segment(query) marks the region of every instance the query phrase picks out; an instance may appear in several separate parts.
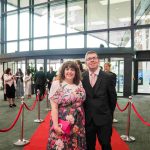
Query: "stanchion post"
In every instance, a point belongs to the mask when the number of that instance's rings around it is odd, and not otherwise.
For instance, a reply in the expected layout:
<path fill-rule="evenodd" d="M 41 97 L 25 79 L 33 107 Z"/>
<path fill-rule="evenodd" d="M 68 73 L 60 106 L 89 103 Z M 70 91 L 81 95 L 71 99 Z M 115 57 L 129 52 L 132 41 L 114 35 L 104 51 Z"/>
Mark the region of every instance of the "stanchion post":
<path fill-rule="evenodd" d="M 29 143 L 29 141 L 24 139 L 24 107 L 23 105 L 22 110 L 21 121 L 21 125 L 20 138 L 17 142 L 14 143 L 14 145 L 19 146 L 23 146 Z M 24 104 L 24 97 L 21 97 L 21 103 Z"/>
<path fill-rule="evenodd" d="M 46 98 L 46 108 L 47 106 L 46 111 L 50 111 L 51 110 L 50 105 L 50 101 L 49 103 L 48 96 L 49 90 L 47 86 L 46 87 L 46 95 L 47 93 Z"/>
<path fill-rule="evenodd" d="M 39 123 L 43 122 L 43 119 L 40 119 L 40 90 L 38 88 L 37 92 L 38 104 L 38 119 L 35 119 L 34 122 Z"/>
<path fill-rule="evenodd" d="M 126 131 L 126 135 L 121 135 L 122 140 L 127 142 L 131 142 L 135 141 L 135 137 L 129 135 L 130 133 L 130 122 L 131 110 L 132 100 L 132 96 L 129 96 L 129 101 L 128 112 L 127 125 Z"/>

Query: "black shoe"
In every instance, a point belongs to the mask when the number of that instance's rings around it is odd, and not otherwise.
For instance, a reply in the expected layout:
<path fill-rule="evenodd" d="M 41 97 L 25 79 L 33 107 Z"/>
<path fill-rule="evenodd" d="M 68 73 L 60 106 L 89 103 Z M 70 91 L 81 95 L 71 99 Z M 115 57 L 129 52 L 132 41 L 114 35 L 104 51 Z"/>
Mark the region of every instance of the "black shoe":
<path fill-rule="evenodd" d="M 11 105 L 10 103 L 9 107 L 13 107 L 12 103 Z"/>
<path fill-rule="evenodd" d="M 13 107 L 16 107 L 16 104 L 12 104 Z"/>

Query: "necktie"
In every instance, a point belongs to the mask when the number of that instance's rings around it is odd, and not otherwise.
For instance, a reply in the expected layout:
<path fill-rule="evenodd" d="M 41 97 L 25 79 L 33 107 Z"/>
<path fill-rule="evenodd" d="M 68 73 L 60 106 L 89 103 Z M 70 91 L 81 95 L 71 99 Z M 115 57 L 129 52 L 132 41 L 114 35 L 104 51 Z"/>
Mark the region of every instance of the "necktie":
<path fill-rule="evenodd" d="M 96 79 L 96 74 L 94 73 L 91 74 L 91 79 L 90 83 L 92 87 L 95 85 Z"/>

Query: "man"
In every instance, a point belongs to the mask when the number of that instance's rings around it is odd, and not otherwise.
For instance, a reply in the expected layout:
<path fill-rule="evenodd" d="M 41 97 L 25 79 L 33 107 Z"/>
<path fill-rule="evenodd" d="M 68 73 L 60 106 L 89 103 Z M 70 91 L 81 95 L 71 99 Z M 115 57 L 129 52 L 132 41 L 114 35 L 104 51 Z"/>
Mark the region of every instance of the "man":
<path fill-rule="evenodd" d="M 53 67 L 50 67 L 49 71 L 48 71 L 46 76 L 47 80 L 48 87 L 49 91 L 54 77 L 56 76 L 56 72 L 54 70 L 53 72 Z"/>
<path fill-rule="evenodd" d="M 104 71 L 100 70 L 99 64 L 100 60 L 99 61 L 98 54 L 94 51 L 88 51 L 85 56 L 85 59 L 88 70 L 83 73 L 83 81 L 82 79 L 83 86 L 86 92 L 86 99 L 84 104 L 85 114 L 86 123 L 85 124 L 86 131 L 87 149 L 90 150 L 95 150 L 96 141 L 96 137 L 98 137 L 99 142 L 102 146 L 102 150 L 112 150 L 111 145 L 112 125 L 112 118 L 113 114 L 116 104 L 117 97 L 114 85 L 112 84 L 110 76 L 106 73 Z"/>
<path fill-rule="evenodd" d="M 113 81 L 114 86 L 116 86 L 116 74 L 112 72 L 111 71 L 111 64 L 108 62 L 107 61 L 104 65 L 104 71 L 108 73 L 112 78 L 112 83 Z M 118 122 L 118 120 L 114 118 L 113 117 L 113 122 L 116 123 Z"/>
<path fill-rule="evenodd" d="M 46 80 L 45 73 L 43 71 L 43 67 L 40 67 L 40 69 L 35 75 L 34 81 L 35 79 L 36 93 L 39 88 L 40 92 L 40 101 L 41 99 L 42 101 L 41 96 L 43 96 L 45 91 L 45 86 Z"/>

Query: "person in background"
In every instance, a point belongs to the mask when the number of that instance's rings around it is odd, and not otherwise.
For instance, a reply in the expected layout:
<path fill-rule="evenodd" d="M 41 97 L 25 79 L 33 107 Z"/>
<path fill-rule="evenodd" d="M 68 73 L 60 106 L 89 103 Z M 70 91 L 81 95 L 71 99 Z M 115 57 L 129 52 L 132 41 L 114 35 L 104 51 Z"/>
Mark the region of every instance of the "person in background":
<path fill-rule="evenodd" d="M 16 79 L 16 97 L 20 99 L 23 95 L 24 97 L 24 90 L 23 83 L 23 79 L 24 75 L 21 69 L 19 68 L 16 73 L 15 75 Z"/>
<path fill-rule="evenodd" d="M 57 150 L 55 149 L 70 150 L 76 149 L 81 150 L 86 150 L 86 146 L 85 129 L 84 124 L 85 126 L 85 119 L 83 105 L 82 105 L 85 99 L 85 91 L 80 80 L 81 80 L 81 77 L 79 69 L 75 62 L 71 61 L 66 61 L 68 62 L 64 62 L 59 73 L 59 79 L 52 82 L 52 86 L 51 86 L 49 98 L 51 103 L 52 108 L 51 113 L 50 128 L 50 132 L 48 140 L 47 150 Z M 58 119 L 61 119 L 69 122 L 71 127 L 70 132 L 71 130 L 70 134 L 66 134 L 59 125 L 58 123 Z"/>
<path fill-rule="evenodd" d="M 80 60 L 76 60 L 75 62 L 79 68 L 82 74 L 85 70 L 84 71 L 83 66 Z"/>
<path fill-rule="evenodd" d="M 116 74 L 112 72 L 111 71 L 111 64 L 108 62 L 107 61 L 104 65 L 104 71 L 108 73 L 108 75 L 109 73 L 112 78 L 112 81 L 115 87 L 116 87 Z M 118 122 L 118 120 L 114 118 L 113 117 L 113 122 L 116 123 Z"/>
<path fill-rule="evenodd" d="M 101 70 L 100 69 L 99 64 L 100 62 L 98 54 L 94 51 L 88 51 L 85 56 L 85 60 L 88 70 L 89 71 L 86 71 L 82 74 L 83 78 L 82 83 L 84 88 L 86 92 L 86 99 L 84 103 L 85 116 L 86 124 L 85 122 L 87 150 L 95 150 L 96 141 L 96 137 L 98 140 L 102 147 L 102 150 L 112 150 L 111 144 L 112 128 L 112 119 L 116 104 L 117 97 L 115 88 L 112 83 L 111 80 L 110 76 L 105 72 Z"/>
<path fill-rule="evenodd" d="M 4 75 L 6 71 L 6 69 L 1 77 L 3 87 L 4 95 L 4 101 L 7 101 L 6 92 L 6 86 L 4 80 Z"/>
<path fill-rule="evenodd" d="M 36 94 L 38 89 L 39 91 L 40 89 L 40 99 L 38 100 L 42 100 L 41 97 L 44 96 L 45 90 L 46 78 L 45 74 L 43 70 L 43 67 L 40 67 L 40 70 L 37 72 L 36 72 L 34 80 L 35 80 L 35 84 Z"/>
<path fill-rule="evenodd" d="M 54 76 L 55 78 L 56 74 L 56 73 L 57 72 L 53 71 L 53 67 L 50 67 L 49 71 L 48 71 L 46 76 L 48 87 L 49 91 L 51 86 Z"/>
<path fill-rule="evenodd" d="M 6 86 L 6 96 L 8 100 L 9 104 L 9 107 L 16 107 L 16 104 L 14 103 L 15 97 L 15 92 L 16 80 L 14 75 L 12 75 L 11 70 L 10 68 L 7 68 L 5 73 L 4 76 L 4 83 Z"/>
<path fill-rule="evenodd" d="M 25 84 L 25 94 L 29 100 L 30 97 L 31 99 L 32 91 L 31 86 L 32 84 L 32 80 L 31 82 L 32 78 L 32 74 L 30 73 L 30 69 L 27 69 L 26 72 L 24 80 Z"/>

